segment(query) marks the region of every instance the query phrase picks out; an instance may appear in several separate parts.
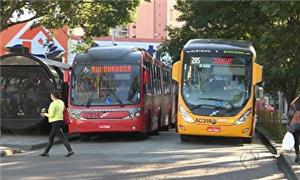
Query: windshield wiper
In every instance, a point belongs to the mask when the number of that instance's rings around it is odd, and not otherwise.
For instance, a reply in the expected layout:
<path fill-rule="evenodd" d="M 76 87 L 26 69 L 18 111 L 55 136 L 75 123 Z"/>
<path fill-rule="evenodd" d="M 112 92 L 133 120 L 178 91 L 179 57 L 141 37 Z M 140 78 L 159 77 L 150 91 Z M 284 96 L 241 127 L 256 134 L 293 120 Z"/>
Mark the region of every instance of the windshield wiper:
<path fill-rule="evenodd" d="M 213 98 L 197 98 L 203 100 L 208 100 L 219 101 L 226 102 L 231 106 L 231 110 L 235 109 L 235 106 L 228 100 Z M 220 106 L 216 106 L 214 107 L 219 107 L 220 109 Z"/>
<path fill-rule="evenodd" d="M 208 104 L 199 104 L 194 106 L 189 110 L 194 110 L 195 109 L 203 106 L 207 106 L 217 108 L 221 108 L 219 106 Z"/>
<path fill-rule="evenodd" d="M 124 104 L 122 101 L 116 94 L 113 90 L 109 88 L 109 90 L 119 103 L 123 108 Z"/>

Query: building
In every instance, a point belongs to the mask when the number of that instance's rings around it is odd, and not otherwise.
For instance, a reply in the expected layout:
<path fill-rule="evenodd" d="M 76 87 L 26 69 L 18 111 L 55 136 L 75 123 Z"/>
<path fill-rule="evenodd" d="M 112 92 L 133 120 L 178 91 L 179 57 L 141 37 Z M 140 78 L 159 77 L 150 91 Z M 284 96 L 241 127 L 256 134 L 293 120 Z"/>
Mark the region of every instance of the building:
<path fill-rule="evenodd" d="M 183 23 L 179 23 L 176 19 L 178 18 L 180 14 L 174 7 L 176 4 L 176 0 L 151 0 L 150 2 L 146 1 L 142 1 L 141 5 L 137 8 L 136 17 L 135 21 L 127 26 L 118 27 L 111 31 L 112 36 L 118 37 L 139 38 L 161 40 L 166 39 L 168 34 L 166 28 L 167 26 L 176 27 L 181 27 Z"/>
<path fill-rule="evenodd" d="M 174 27 L 182 27 L 184 23 L 182 22 L 178 22 L 177 19 L 178 17 L 179 19 L 180 13 L 178 10 L 176 10 L 174 6 L 176 5 L 176 0 L 168 0 L 167 3 L 167 26 Z"/>

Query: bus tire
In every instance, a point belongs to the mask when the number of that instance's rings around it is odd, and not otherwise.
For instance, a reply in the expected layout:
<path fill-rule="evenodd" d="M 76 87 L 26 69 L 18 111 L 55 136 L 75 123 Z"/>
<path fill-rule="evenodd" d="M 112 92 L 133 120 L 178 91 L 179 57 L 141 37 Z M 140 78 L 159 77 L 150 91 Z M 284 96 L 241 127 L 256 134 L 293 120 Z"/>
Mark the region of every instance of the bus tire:
<path fill-rule="evenodd" d="M 252 142 L 252 138 L 242 138 L 243 143 L 247 144 L 251 144 Z"/>
<path fill-rule="evenodd" d="M 191 141 L 191 136 L 189 135 L 180 135 L 181 142 L 187 142 Z"/>
<path fill-rule="evenodd" d="M 154 136 L 159 136 L 160 132 L 159 133 L 159 128 L 158 128 L 154 130 L 153 133 Z"/>
<path fill-rule="evenodd" d="M 157 129 L 154 130 L 153 135 L 158 136 L 159 136 L 160 132 L 161 123 L 161 119 L 160 116 L 161 118 L 161 113 L 159 113 L 158 124 L 158 125 Z"/>
<path fill-rule="evenodd" d="M 167 125 L 162 127 L 159 129 L 162 131 L 169 131 L 169 126 Z"/>
<path fill-rule="evenodd" d="M 176 124 L 174 123 L 171 124 L 171 129 L 175 129 L 176 128 Z"/>
<path fill-rule="evenodd" d="M 144 140 L 148 138 L 149 134 L 146 132 L 140 132 L 140 134 L 139 132 L 137 136 L 139 140 Z"/>
<path fill-rule="evenodd" d="M 90 138 L 90 134 L 80 134 L 80 140 L 83 141 L 88 141 Z"/>

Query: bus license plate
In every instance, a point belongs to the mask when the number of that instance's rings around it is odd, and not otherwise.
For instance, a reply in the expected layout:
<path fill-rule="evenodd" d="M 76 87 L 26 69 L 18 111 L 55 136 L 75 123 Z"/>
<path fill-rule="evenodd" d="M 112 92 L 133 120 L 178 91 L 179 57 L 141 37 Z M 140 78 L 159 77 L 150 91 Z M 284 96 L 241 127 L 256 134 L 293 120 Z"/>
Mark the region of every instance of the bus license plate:
<path fill-rule="evenodd" d="M 220 127 L 208 127 L 207 130 L 209 132 L 220 132 L 221 131 Z"/>

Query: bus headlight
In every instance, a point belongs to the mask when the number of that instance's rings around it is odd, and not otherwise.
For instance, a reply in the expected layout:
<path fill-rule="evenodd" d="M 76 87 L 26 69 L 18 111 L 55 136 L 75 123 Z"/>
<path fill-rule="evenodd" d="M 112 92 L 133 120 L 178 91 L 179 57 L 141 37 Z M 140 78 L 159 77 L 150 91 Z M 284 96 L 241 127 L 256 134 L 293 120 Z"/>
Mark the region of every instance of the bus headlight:
<path fill-rule="evenodd" d="M 136 113 L 131 113 L 129 114 L 129 118 L 133 118 L 138 117 L 140 116 L 140 112 L 134 112 Z"/>
<path fill-rule="evenodd" d="M 141 114 L 140 110 L 136 111 L 135 110 L 131 112 L 128 114 L 129 115 L 122 119 L 131 119 L 136 118 L 141 116 Z"/>
<path fill-rule="evenodd" d="M 135 118 L 134 113 L 130 113 L 129 116 L 129 118 L 134 118 L 134 116 Z"/>
<path fill-rule="evenodd" d="M 140 116 L 140 112 L 135 112 L 134 115 L 135 117 L 139 117 Z"/>
<path fill-rule="evenodd" d="M 246 120 L 251 113 L 251 108 L 247 110 L 234 124 L 235 125 L 239 125 L 245 123 Z"/>
<path fill-rule="evenodd" d="M 185 111 L 185 110 L 181 105 L 180 110 L 180 112 L 182 116 L 184 121 L 191 123 L 194 123 L 195 122 L 189 114 L 189 113 Z"/>

